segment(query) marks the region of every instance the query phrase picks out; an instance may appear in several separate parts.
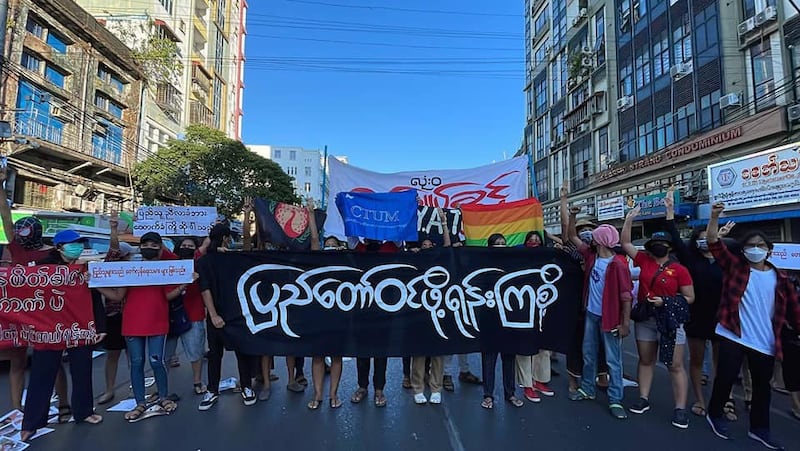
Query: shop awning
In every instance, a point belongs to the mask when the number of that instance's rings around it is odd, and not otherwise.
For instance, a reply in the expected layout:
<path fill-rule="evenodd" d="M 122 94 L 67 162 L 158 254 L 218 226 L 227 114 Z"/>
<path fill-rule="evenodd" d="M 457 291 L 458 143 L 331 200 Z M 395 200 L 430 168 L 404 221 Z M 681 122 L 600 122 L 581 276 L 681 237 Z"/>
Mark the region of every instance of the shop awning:
<path fill-rule="evenodd" d="M 755 214 L 735 215 L 726 215 L 720 218 L 720 222 L 723 223 L 728 220 L 732 220 L 738 223 L 755 222 L 760 221 L 775 220 L 789 218 L 800 218 L 800 209 L 793 209 L 795 210 L 775 211 Z M 689 221 L 689 226 L 705 226 L 708 222 L 708 218 L 703 219 L 698 219 Z"/>

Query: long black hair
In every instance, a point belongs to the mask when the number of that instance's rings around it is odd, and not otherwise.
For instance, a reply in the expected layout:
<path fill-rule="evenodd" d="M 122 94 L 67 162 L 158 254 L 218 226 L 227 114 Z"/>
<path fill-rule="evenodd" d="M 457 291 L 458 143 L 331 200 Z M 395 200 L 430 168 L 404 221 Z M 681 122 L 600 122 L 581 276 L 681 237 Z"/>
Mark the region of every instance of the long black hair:
<path fill-rule="evenodd" d="M 495 246 L 500 239 L 505 240 L 505 238 L 503 234 L 498 233 L 494 233 L 488 238 L 487 243 L 488 246 L 491 247 Z"/>

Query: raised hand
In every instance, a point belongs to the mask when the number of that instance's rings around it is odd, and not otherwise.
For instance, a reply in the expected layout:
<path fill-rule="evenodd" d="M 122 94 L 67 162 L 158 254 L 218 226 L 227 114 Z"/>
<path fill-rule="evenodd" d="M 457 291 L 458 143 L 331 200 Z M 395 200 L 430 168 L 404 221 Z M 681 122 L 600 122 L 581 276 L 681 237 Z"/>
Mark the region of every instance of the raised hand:
<path fill-rule="evenodd" d="M 641 211 L 641 207 L 640 205 L 636 205 L 632 210 L 630 210 L 626 216 L 626 219 L 631 219 L 635 218 L 639 215 Z"/>
<path fill-rule="evenodd" d="M 719 217 L 722 212 L 724 211 L 725 207 L 724 203 L 722 202 L 717 202 L 712 205 L 711 210 L 711 216 L 715 217 Z"/>
<path fill-rule="evenodd" d="M 560 188 L 560 195 L 562 198 L 568 196 L 568 186 L 567 182 L 564 182 Z"/>
<path fill-rule="evenodd" d="M 119 225 L 119 215 L 118 211 L 114 210 L 112 210 L 110 215 L 109 224 L 111 229 L 113 230 L 117 230 Z"/>
<path fill-rule="evenodd" d="M 734 221 L 729 221 L 720 228 L 718 233 L 720 237 L 724 237 L 728 235 L 736 224 Z"/>
<path fill-rule="evenodd" d="M 674 209 L 674 195 L 675 189 L 674 185 L 670 185 L 670 186 L 666 192 L 666 195 L 664 201 L 665 207 L 669 209 Z"/>

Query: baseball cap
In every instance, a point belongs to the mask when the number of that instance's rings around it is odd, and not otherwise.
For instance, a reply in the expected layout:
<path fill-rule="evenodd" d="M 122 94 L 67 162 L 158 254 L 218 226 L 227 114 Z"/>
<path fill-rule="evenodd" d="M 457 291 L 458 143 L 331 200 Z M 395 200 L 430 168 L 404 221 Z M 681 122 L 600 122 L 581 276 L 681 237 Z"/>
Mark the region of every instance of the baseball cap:
<path fill-rule="evenodd" d="M 53 244 L 56 246 L 63 244 L 86 241 L 80 235 L 77 231 L 71 229 L 67 229 L 59 232 L 54 236 L 53 240 Z"/>
<path fill-rule="evenodd" d="M 650 238 L 644 245 L 646 250 L 650 250 L 650 247 L 657 242 L 663 242 L 671 246 L 672 244 L 672 236 L 668 232 L 660 231 L 652 234 Z"/>
<path fill-rule="evenodd" d="M 163 242 L 161 235 L 156 232 L 146 232 L 140 239 L 140 243 L 151 242 L 161 245 Z"/>

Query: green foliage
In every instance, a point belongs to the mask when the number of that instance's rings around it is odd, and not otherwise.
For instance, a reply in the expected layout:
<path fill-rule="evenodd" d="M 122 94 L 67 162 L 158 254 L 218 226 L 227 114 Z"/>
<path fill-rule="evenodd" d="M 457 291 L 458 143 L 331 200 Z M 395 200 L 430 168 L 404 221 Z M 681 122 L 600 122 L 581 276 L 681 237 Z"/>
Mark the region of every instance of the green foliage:
<path fill-rule="evenodd" d="M 219 212 L 227 216 L 233 216 L 242 211 L 244 197 L 260 197 L 287 203 L 299 203 L 292 186 L 292 178 L 283 172 L 279 165 L 248 150 L 241 142 L 227 138 L 222 132 L 199 125 L 192 125 L 187 128 L 186 138 L 182 140 L 171 140 L 167 146 L 134 167 L 133 176 L 135 188 L 142 194 L 145 204 L 153 204 L 157 202 L 176 203 L 197 206 L 216 206 Z"/>
<path fill-rule="evenodd" d="M 143 44 L 138 47 L 133 49 L 133 57 L 143 68 L 146 76 L 150 81 L 158 83 L 174 83 L 180 76 L 183 70 L 183 65 L 179 57 L 177 44 L 171 40 L 155 36 L 150 36 Z"/>

